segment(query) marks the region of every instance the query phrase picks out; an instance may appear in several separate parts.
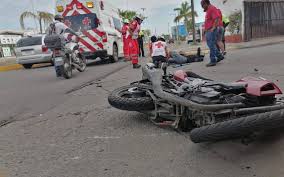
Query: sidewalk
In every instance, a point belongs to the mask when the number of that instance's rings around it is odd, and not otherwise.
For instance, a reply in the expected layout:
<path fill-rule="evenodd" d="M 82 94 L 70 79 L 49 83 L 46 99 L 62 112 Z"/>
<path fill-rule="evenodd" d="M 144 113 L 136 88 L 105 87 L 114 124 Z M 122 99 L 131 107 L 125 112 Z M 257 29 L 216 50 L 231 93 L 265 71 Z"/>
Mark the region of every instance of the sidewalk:
<path fill-rule="evenodd" d="M 14 57 L 8 57 L 6 58 L 0 58 L 0 72 L 2 72 L 14 70 L 18 70 L 23 68 L 22 66 L 16 63 L 16 58 Z"/>
<path fill-rule="evenodd" d="M 272 45 L 282 43 L 284 43 L 284 36 L 278 36 L 274 37 L 271 37 L 263 38 L 247 42 L 237 43 L 226 43 L 227 51 L 240 49 L 253 48 L 264 46 Z M 170 45 L 170 49 L 178 49 L 178 51 L 193 52 L 194 52 L 200 47 L 203 52 L 208 53 L 209 51 L 206 42 L 198 43 L 200 44 L 196 45 L 187 44 L 183 41 L 184 42 L 180 42 L 180 44 L 174 43 L 176 44 Z"/>
<path fill-rule="evenodd" d="M 16 64 L 16 57 L 7 57 L 5 58 L 0 58 L 0 66 L 3 66 L 11 64 Z"/>

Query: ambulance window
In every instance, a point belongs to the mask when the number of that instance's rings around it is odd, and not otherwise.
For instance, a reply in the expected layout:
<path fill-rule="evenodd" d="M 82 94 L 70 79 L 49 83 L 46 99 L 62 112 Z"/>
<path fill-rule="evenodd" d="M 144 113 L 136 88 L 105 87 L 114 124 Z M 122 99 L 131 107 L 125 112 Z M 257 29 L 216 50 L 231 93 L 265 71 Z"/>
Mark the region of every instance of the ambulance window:
<path fill-rule="evenodd" d="M 113 18 L 115 28 L 117 29 L 121 29 L 122 28 L 121 21 L 119 19 L 115 18 Z"/>
<path fill-rule="evenodd" d="M 65 17 L 65 24 L 75 31 L 77 32 L 79 31 L 90 30 L 94 29 L 98 27 L 98 22 L 97 15 L 93 13 L 89 13 L 91 14 L 84 14 L 73 16 L 69 16 Z"/>

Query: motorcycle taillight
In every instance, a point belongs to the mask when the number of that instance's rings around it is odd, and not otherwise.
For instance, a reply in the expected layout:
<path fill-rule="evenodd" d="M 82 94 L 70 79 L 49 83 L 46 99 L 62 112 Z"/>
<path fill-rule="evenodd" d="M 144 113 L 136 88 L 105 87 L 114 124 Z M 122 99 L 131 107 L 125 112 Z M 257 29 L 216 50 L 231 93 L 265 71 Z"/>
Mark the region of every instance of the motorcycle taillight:
<path fill-rule="evenodd" d="M 42 48 L 42 52 L 44 53 L 48 51 L 48 48 L 47 47 L 43 45 Z"/>

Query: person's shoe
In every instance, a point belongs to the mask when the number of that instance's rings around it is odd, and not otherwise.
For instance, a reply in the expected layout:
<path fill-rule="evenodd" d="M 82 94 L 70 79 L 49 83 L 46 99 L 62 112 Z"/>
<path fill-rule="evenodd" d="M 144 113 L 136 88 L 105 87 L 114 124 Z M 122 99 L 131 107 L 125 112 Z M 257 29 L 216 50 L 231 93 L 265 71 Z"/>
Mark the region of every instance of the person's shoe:
<path fill-rule="evenodd" d="M 133 68 L 136 69 L 138 69 L 142 66 L 138 64 L 137 64 L 133 64 Z"/>
<path fill-rule="evenodd" d="M 225 57 L 224 56 L 221 56 L 217 57 L 217 63 L 225 59 Z"/>
<path fill-rule="evenodd" d="M 209 63 L 205 66 L 207 67 L 211 67 L 216 66 L 216 63 Z"/>

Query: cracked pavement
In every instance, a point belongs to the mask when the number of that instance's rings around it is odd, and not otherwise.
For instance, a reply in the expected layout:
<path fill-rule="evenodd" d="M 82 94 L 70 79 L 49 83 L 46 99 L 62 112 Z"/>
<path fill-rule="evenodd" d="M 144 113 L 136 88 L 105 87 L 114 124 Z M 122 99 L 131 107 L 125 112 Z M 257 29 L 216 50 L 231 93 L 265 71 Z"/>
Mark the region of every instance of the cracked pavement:
<path fill-rule="evenodd" d="M 4 125 L 0 128 L 0 171 L 12 177 L 114 177 L 178 177 L 182 176 L 195 177 L 253 177 L 284 176 L 282 165 L 284 161 L 283 154 L 283 131 L 276 130 L 260 137 L 254 142 L 246 146 L 238 140 L 215 143 L 193 144 L 187 133 L 177 132 L 171 129 L 158 127 L 150 123 L 145 115 L 139 113 L 121 111 L 113 108 L 108 104 L 107 99 L 109 92 L 118 87 L 126 85 L 141 78 L 141 71 L 132 69 L 127 63 L 120 62 L 114 64 L 93 66 L 89 67 L 86 73 L 75 73 L 75 77 L 70 80 L 57 79 L 52 68 L 44 68 L 0 73 L 1 81 L 0 92 L 1 120 L 16 115 L 17 121 Z M 282 49 L 284 44 L 265 47 L 234 51 L 229 54 L 226 60 L 214 68 L 206 68 L 204 63 L 197 63 L 169 70 L 184 69 L 191 70 L 210 78 L 225 81 L 233 81 L 247 75 L 260 76 L 272 79 L 284 89 L 284 77 Z M 144 64 L 148 59 L 142 59 Z"/>

